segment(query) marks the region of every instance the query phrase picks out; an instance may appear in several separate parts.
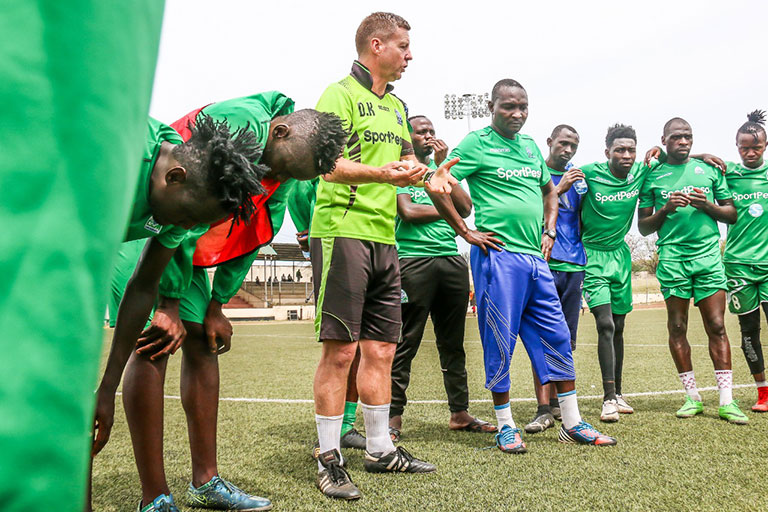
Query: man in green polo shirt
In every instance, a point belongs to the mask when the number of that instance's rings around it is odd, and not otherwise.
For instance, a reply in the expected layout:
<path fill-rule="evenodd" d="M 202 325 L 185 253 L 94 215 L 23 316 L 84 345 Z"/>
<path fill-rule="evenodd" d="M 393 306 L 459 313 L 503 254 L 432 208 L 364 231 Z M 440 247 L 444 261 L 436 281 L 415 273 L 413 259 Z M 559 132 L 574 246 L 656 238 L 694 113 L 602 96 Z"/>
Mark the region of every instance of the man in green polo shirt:
<path fill-rule="evenodd" d="M 686 402 L 677 412 L 678 417 L 687 418 L 703 412 L 703 404 L 696 385 L 687 336 L 688 310 L 691 297 L 699 308 L 709 340 L 709 351 L 715 367 L 715 374 L 720 395 L 719 416 L 729 422 L 742 424 L 748 421 L 732 397 L 732 377 L 730 348 L 724 324 L 726 279 L 720 253 L 718 221 L 733 224 L 737 215 L 732 196 L 720 171 L 700 160 L 689 158 L 693 138 L 690 124 L 680 118 L 673 118 L 665 124 L 662 139 L 667 151 L 667 161 L 649 173 L 641 189 L 638 213 L 638 227 L 643 236 L 659 231 L 658 247 L 659 259 L 657 275 L 667 307 L 670 350 L 686 393 Z"/>
<path fill-rule="evenodd" d="M 407 402 L 406 393 L 410 380 L 411 364 L 419 349 L 427 319 L 431 316 L 433 324 L 450 414 L 449 427 L 453 430 L 491 433 L 496 432 L 496 427 L 468 414 L 469 403 L 464 336 L 469 290 L 469 271 L 465 259 L 459 255 L 453 230 L 440 216 L 423 188 L 411 186 L 397 188 L 398 218 L 396 224 L 396 237 L 401 276 L 402 341 L 397 345 L 392 367 L 392 403 L 390 409 L 390 432 L 398 439 L 402 426 L 402 415 Z M 431 169 L 435 169 L 446 159 L 448 148 L 442 140 L 436 138 L 433 123 L 426 116 L 414 116 L 409 119 L 415 157 Z M 460 186 L 454 186 L 451 194 L 458 211 L 465 216 L 471 212 L 471 199 Z"/>
<path fill-rule="evenodd" d="M 344 499 L 358 499 L 362 496 L 343 467 L 339 449 L 348 374 L 359 347 L 360 361 L 357 383 L 366 430 L 365 469 L 370 472 L 433 472 L 436 466 L 414 458 L 402 447 L 395 448 L 388 434 L 391 363 L 400 334 L 400 279 L 395 242 L 396 186 L 408 186 L 421 180 L 428 168 L 415 160 L 407 124 L 407 112 L 404 103 L 392 94 L 389 82 L 399 79 L 411 59 L 407 21 L 392 13 L 377 12 L 366 17 L 359 26 L 355 38 L 358 60 L 353 63 L 351 74 L 327 88 L 318 102 L 317 109 L 338 114 L 352 132 L 335 171 L 319 181 L 310 237 L 316 304 L 316 339 L 324 344 L 314 383 L 315 408 L 319 442 L 317 487 L 328 496 Z M 429 187 L 449 192 L 449 162 L 437 169 Z"/>
<path fill-rule="evenodd" d="M 728 288 L 728 303 L 731 313 L 738 315 L 742 340 L 742 349 L 757 386 L 758 399 L 751 409 L 756 412 L 768 412 L 768 383 L 766 383 L 763 351 L 760 341 L 760 304 L 768 316 L 768 164 L 763 160 L 766 147 L 765 112 L 757 110 L 749 114 L 748 119 L 737 131 L 736 141 L 741 163 L 728 162 L 725 178 L 733 195 L 738 220 L 728 228 L 727 240 L 723 257 Z"/>
<path fill-rule="evenodd" d="M 219 383 L 218 356 L 230 348 L 232 326 L 222 312 L 222 306 L 237 292 L 256 255 L 256 251 L 220 264 L 216 270 L 212 290 L 206 269 L 192 265 L 199 236 L 193 235 L 186 238 L 163 274 L 160 286 L 160 302 L 151 326 L 139 338 L 139 344 L 151 343 L 177 332 L 185 333 L 182 363 L 182 402 L 188 419 L 193 476 L 187 491 L 187 499 L 193 506 L 242 510 L 267 510 L 271 505 L 269 500 L 240 491 L 218 475 L 216 455 L 216 435 Z M 278 92 L 271 91 L 211 104 L 192 113 L 227 121 L 234 127 L 252 134 L 264 153 L 256 159 L 264 172 L 264 183 L 277 180 L 280 184 L 264 206 L 269 212 L 268 218 L 254 217 L 253 223 L 264 220 L 271 224 L 270 240 L 282 225 L 288 196 L 296 179 L 305 179 L 331 171 L 347 137 L 339 119 L 334 115 L 307 109 L 293 113 L 293 100 Z M 142 486 L 143 502 L 148 507 L 161 496 L 171 497 L 163 469 L 162 409 L 163 385 L 168 358 L 151 358 L 133 352 L 126 367 L 123 398 Z M 185 134 L 188 116 L 173 124 Z"/>

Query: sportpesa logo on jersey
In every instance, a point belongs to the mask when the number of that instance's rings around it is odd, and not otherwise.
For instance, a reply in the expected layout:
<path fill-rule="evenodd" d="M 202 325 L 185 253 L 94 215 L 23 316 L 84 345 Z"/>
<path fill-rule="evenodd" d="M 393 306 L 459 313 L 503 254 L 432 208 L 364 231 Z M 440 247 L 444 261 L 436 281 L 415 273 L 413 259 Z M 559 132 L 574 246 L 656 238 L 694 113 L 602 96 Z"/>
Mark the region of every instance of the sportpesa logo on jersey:
<path fill-rule="evenodd" d="M 528 167 L 524 167 L 520 169 L 511 169 L 497 168 L 497 176 L 502 179 L 509 180 L 513 178 L 520 177 L 529 177 L 540 178 L 543 172 L 539 169 L 535 169 Z"/>
<path fill-rule="evenodd" d="M 698 188 L 705 193 L 710 193 L 711 189 L 705 186 L 703 187 L 695 187 L 690 185 L 682 188 L 682 189 L 670 191 L 661 191 L 661 195 L 663 199 L 668 199 L 671 194 L 678 192 L 685 194 L 689 194 L 694 192 L 694 188 Z"/>
<path fill-rule="evenodd" d="M 762 199 L 764 200 L 768 200 L 768 193 L 759 191 L 756 192 L 745 194 L 734 193 L 732 198 L 736 201 L 745 201 L 758 200 Z"/>
<path fill-rule="evenodd" d="M 410 192 L 411 197 L 414 199 L 423 199 L 428 198 L 428 195 L 426 191 L 420 188 L 418 189 L 414 189 L 412 188 Z"/>
<path fill-rule="evenodd" d="M 615 194 L 603 194 L 598 191 L 595 195 L 595 200 L 600 203 L 609 202 L 620 201 L 626 199 L 636 198 L 639 194 L 639 190 L 634 190 L 632 191 L 621 191 Z"/>
<path fill-rule="evenodd" d="M 401 137 L 398 135 L 390 131 L 384 132 L 378 132 L 369 130 L 365 130 L 363 134 L 364 141 L 374 144 L 379 143 L 387 143 L 399 145 L 401 144 Z"/>

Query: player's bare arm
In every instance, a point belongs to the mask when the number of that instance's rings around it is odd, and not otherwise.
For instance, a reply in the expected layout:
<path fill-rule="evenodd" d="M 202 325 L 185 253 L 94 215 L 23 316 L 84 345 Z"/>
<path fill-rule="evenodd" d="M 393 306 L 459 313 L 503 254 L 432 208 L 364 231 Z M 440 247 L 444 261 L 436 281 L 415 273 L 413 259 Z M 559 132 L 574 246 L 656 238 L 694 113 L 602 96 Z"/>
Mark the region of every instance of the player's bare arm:
<path fill-rule="evenodd" d="M 643 236 L 649 235 L 659 230 L 669 214 L 673 213 L 677 208 L 687 206 L 691 203 L 688 195 L 680 192 L 673 192 L 663 207 L 654 213 L 652 207 L 638 208 L 638 229 Z"/>
<path fill-rule="evenodd" d="M 724 175 L 727 167 L 725 161 L 715 155 L 707 153 L 701 153 L 690 155 L 691 158 L 702 160 L 709 165 L 719 169 Z M 655 146 L 650 149 L 647 152 L 644 159 L 644 165 L 649 166 L 652 160 L 664 161 L 666 157 L 661 147 Z"/>
<path fill-rule="evenodd" d="M 502 249 L 498 246 L 505 245 L 502 241 L 495 237 L 495 233 L 487 233 L 469 229 L 464 221 L 457 211 L 452 201 L 448 198 L 446 194 L 434 193 L 427 189 L 427 191 L 441 217 L 453 228 L 457 235 L 462 237 L 468 243 L 479 247 L 486 255 L 489 248 L 499 251 Z"/>
<path fill-rule="evenodd" d="M 397 186 L 408 186 L 418 183 L 429 169 L 414 160 L 414 164 L 410 168 L 401 162 L 391 162 L 380 167 L 366 165 L 341 158 L 337 160 L 335 169 L 329 174 L 324 175 L 322 179 L 334 183 L 348 184 L 387 183 Z"/>
<path fill-rule="evenodd" d="M 205 333 L 209 348 L 212 353 L 222 354 L 228 351 L 231 347 L 231 340 L 233 333 L 233 328 L 231 323 L 227 317 L 223 314 L 221 303 L 215 299 L 211 299 L 207 308 L 203 323 Z"/>
<path fill-rule="evenodd" d="M 544 206 L 544 229 L 547 231 L 556 229 L 556 225 L 558 213 L 558 194 L 556 188 L 551 180 L 541 187 Z M 545 260 L 549 260 L 554 243 L 554 239 L 546 234 L 542 236 L 541 247 L 542 253 Z"/>
<path fill-rule="evenodd" d="M 735 223 L 737 218 L 736 208 L 732 199 L 727 199 L 717 200 L 717 203 L 711 202 L 707 200 L 706 193 L 702 190 L 698 188 L 694 188 L 688 195 L 690 205 L 706 213 L 712 218 L 717 221 L 729 224 Z"/>
<path fill-rule="evenodd" d="M 136 345 L 138 354 L 152 354 L 150 358 L 154 360 L 164 355 L 159 348 L 174 354 L 187 334 L 179 315 L 179 309 L 180 299 L 161 296 L 150 326 L 141 333 Z"/>
<path fill-rule="evenodd" d="M 93 454 L 97 454 L 107 444 L 114 419 L 114 398 L 126 364 L 135 345 L 144 324 L 150 313 L 158 292 L 159 282 L 165 268 L 176 250 L 167 248 L 153 237 L 149 242 L 135 271 L 128 283 L 119 309 L 117 322 L 105 372 L 98 390 L 95 417 L 95 435 Z"/>
<path fill-rule="evenodd" d="M 572 186 L 575 182 L 581 179 L 585 179 L 584 173 L 579 169 L 574 167 L 570 169 L 564 173 L 562 178 L 556 187 L 556 191 L 558 196 L 565 194 Z"/>

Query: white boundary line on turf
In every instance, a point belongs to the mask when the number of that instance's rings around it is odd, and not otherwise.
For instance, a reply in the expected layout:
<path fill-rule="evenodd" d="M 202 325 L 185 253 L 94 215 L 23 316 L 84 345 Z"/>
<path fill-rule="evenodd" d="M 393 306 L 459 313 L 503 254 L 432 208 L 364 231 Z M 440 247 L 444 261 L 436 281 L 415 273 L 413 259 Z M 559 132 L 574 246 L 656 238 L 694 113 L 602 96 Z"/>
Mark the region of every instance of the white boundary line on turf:
<path fill-rule="evenodd" d="M 220 402 L 270 403 L 283 404 L 311 404 L 315 402 L 311 399 L 295 399 L 273 398 L 248 398 L 224 397 L 219 399 Z M 630 393 L 624 393 L 623 396 L 628 397 L 654 396 L 678 394 L 684 394 L 684 390 L 678 389 L 675 390 L 653 391 Z M 409 400 L 408 404 L 448 404 L 447 400 Z M 511 398 L 509 402 L 535 402 L 537 398 Z M 585 395 L 578 398 L 587 400 L 598 399 L 603 400 L 603 395 Z M 733 389 L 755 387 L 754 383 L 750 384 L 737 384 L 733 385 Z M 471 399 L 470 403 L 492 403 L 491 399 Z M 714 386 L 707 387 L 697 388 L 701 391 L 711 391 L 719 389 Z M 181 400 L 181 396 L 169 395 L 165 395 L 164 399 Z M 122 392 L 118 392 L 117 395 L 122 395 Z"/>

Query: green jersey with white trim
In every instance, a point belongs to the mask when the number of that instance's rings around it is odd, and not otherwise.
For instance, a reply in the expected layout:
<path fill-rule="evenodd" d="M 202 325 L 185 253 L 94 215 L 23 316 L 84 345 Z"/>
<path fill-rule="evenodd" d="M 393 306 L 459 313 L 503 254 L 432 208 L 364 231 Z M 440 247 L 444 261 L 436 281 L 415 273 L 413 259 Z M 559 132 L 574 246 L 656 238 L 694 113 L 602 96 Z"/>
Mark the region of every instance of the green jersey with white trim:
<path fill-rule="evenodd" d="M 411 223 L 398 218 L 396 222 L 396 235 L 398 258 L 453 256 L 458 255 L 455 232 L 444 219 L 426 223 Z M 398 187 L 397 193 L 409 195 L 413 203 L 417 204 L 433 206 L 431 199 L 423 187 Z M 432 169 L 438 169 L 431 158 L 428 167 Z"/>
<path fill-rule="evenodd" d="M 641 190 L 639 208 L 652 207 L 658 211 L 665 205 L 673 192 L 691 193 L 695 187 L 704 191 L 708 201 L 731 199 L 732 195 L 721 172 L 717 169 L 697 159 L 690 159 L 687 163 L 678 165 L 663 163 L 649 173 Z M 678 209 L 666 217 L 658 232 L 659 236 L 657 243 L 659 259 L 666 260 L 688 260 L 708 256 L 718 251 L 720 234 L 716 221 L 704 212 L 689 205 Z"/>
<path fill-rule="evenodd" d="M 723 257 L 724 262 L 741 263 L 768 263 L 768 163 L 764 162 L 758 169 L 750 169 L 740 164 L 728 162 L 725 178 L 732 193 L 735 206 L 737 210 L 737 223 L 728 226 L 727 240 Z"/>
<path fill-rule="evenodd" d="M 631 226 L 641 189 L 650 169 L 642 163 L 635 162 L 624 180 L 614 176 L 609 167 L 609 162 L 596 162 L 580 167 L 588 184 L 587 193 L 583 195 L 581 212 L 582 226 L 582 241 L 584 245 L 597 250 L 613 250 L 621 246 Z"/>
<path fill-rule="evenodd" d="M 504 243 L 503 248 L 507 251 L 541 256 L 541 241 L 543 220 L 543 204 L 541 187 L 550 181 L 551 177 L 544 159 L 534 140 L 530 136 L 517 134 L 513 140 L 500 136 L 491 126 L 469 133 L 451 153 L 449 160 L 458 156 L 461 160 L 451 168 L 451 173 L 460 181 L 466 178 L 475 210 L 475 223 L 479 231 L 492 232 Z"/>
<path fill-rule="evenodd" d="M 329 86 L 318 101 L 317 110 L 336 114 L 344 121 L 351 134 L 342 154 L 345 159 L 377 167 L 398 160 L 403 156 L 413 154 L 407 119 L 407 111 L 403 102 L 390 93 L 392 87 L 388 85 L 385 93 L 381 98 L 371 90 L 372 78 L 369 71 L 355 60 L 351 74 L 340 81 Z M 373 183 L 354 185 L 328 182 L 321 178 L 318 185 L 311 232 L 311 238 L 344 237 L 395 245 L 396 188 L 391 184 Z"/>

